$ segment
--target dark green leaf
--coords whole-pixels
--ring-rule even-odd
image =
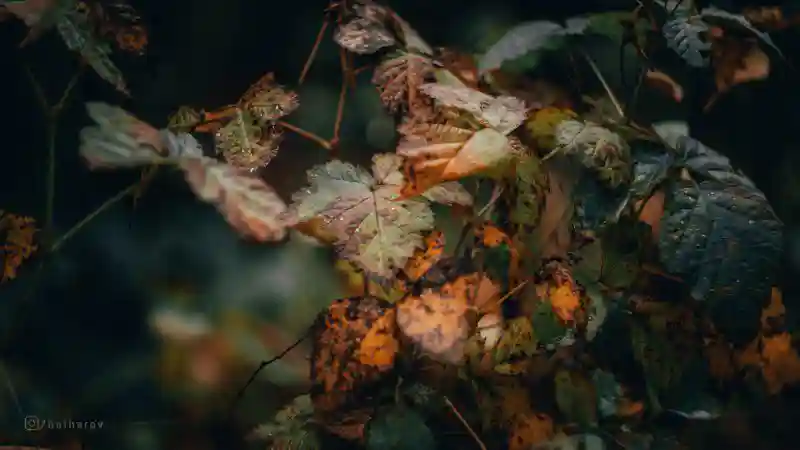
[[[370,450],[436,450],[436,442],[432,432],[418,413],[412,409],[398,405],[381,411],[366,425],[366,447]]]
[[[782,225],[764,196],[749,179],[733,170],[727,158],[691,138],[683,138],[679,145],[684,157],[683,165],[690,175],[671,183],[667,194],[659,241],[659,247],[662,263],[669,272],[681,276],[690,288],[693,298],[705,301],[711,312],[712,318],[724,333],[733,339],[735,334],[746,340],[757,330],[762,301],[768,297],[776,275],[782,251]]]

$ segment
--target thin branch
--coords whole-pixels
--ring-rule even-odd
[[[321,137],[313,133],[307,131],[294,125],[284,121],[277,121],[276,123],[281,127],[293,132],[319,145],[330,152],[333,148],[333,144]]]
[[[348,89],[348,76],[349,72],[348,69],[347,56],[344,49],[340,49],[340,60],[342,72],[342,78],[340,91],[337,106],[337,111],[334,126],[333,136],[331,140],[333,144],[338,144],[340,139],[340,132],[343,119],[344,108]]]
[[[321,26],[316,37],[314,44],[310,53],[305,62],[302,70],[298,80],[298,85],[300,85],[304,82],[307,75],[315,59],[317,54],[323,38],[329,24],[329,19],[326,17],[323,21]]]
[[[137,182],[122,190],[112,197],[107,200],[97,208],[86,216],[61,236],[58,239],[50,248],[51,253],[55,252],[59,249],[73,236],[96,217],[127,196],[133,194],[139,186],[139,180]]]
[[[243,397],[248,387],[253,383],[260,372],[269,365],[281,359],[298,346],[306,339],[310,336],[313,329],[313,324],[306,331],[299,339],[289,346],[276,356],[266,361],[261,362],[259,366],[251,375],[245,384],[237,393],[230,407],[230,415],[232,415],[236,407]]]
[[[468,423],[449,399],[444,395],[444,401],[447,405],[453,412],[471,436],[476,442],[479,447],[483,450],[487,450],[486,446],[477,434]]]
[[[612,103],[619,114],[623,118],[626,116],[620,102],[614,93],[594,61],[585,51],[581,50],[581,53],[600,82],[607,93]]]

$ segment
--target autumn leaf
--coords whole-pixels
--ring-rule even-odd
[[[0,209],[0,232],[4,232],[5,236],[0,247],[0,255],[2,255],[3,265],[2,277],[0,277],[0,282],[5,282],[16,278],[18,269],[25,260],[31,257],[38,248],[35,239],[35,235],[38,231],[34,218],[5,213]]]
[[[667,95],[677,102],[682,102],[684,95],[684,91],[681,85],[677,83],[674,79],[665,73],[658,70],[648,69],[645,74],[645,78],[644,79],[646,84]]]
[[[199,144],[190,134],[175,134],[166,130],[158,130],[118,107],[102,103],[90,102],[85,105],[89,115],[96,125],[83,128],[80,133],[80,153],[91,169],[104,169],[125,168],[159,163],[176,162],[183,157],[201,157],[203,153]]]
[[[631,173],[631,160],[629,144],[617,134],[605,128],[593,123],[569,119],[561,122],[555,127],[555,140],[559,150],[568,155],[574,155],[585,167],[594,171],[601,180],[610,187],[616,187],[629,180]]]
[[[398,200],[402,173],[398,171],[402,160],[394,154],[380,154],[373,158],[372,174],[346,163],[336,160],[310,170],[308,176],[310,187],[293,196],[292,214],[301,222],[320,216],[326,223],[326,227],[337,239],[336,245],[340,255],[356,263],[363,269],[372,274],[387,277],[397,268],[402,268],[417,248],[423,245],[423,233],[434,228],[433,214],[425,200],[410,199]]]
[[[495,370],[499,372],[504,372],[503,368],[498,366],[512,361],[512,359],[522,357],[528,357],[536,353],[538,343],[536,337],[535,331],[529,319],[524,317],[517,317],[508,321],[502,331],[502,334],[494,349],[493,354],[495,365]]]
[[[376,382],[392,371],[399,344],[394,337],[396,312],[389,303],[370,297],[354,297],[334,301],[320,317],[314,327],[311,363],[312,399],[316,410],[327,413],[333,411],[359,395],[359,389]]]
[[[251,171],[255,171],[267,165],[277,155],[282,136],[282,132],[277,127],[261,125],[255,117],[237,108],[235,117],[214,133],[216,152],[224,157],[227,162],[236,167]]]
[[[533,414],[518,418],[512,425],[511,424],[508,450],[527,450],[535,446],[549,441],[554,437],[555,433],[553,420],[548,416],[544,414]]]
[[[758,47],[756,43],[744,41],[740,39],[723,38],[712,41],[712,66],[714,70],[717,93],[706,108],[716,99],[716,95],[724,93],[739,84],[764,79],[769,76],[771,63],[769,57]]]
[[[288,212],[287,206],[272,188],[258,177],[250,173],[213,159],[205,158],[188,158],[181,161],[180,165],[193,192],[202,200],[214,205],[223,215],[231,226],[243,235],[254,238],[259,241],[280,241],[287,235],[288,229],[296,223]]]
[[[384,48],[394,46],[397,42],[393,33],[387,28],[388,10],[384,7],[372,2],[364,2],[353,5],[352,10],[353,17],[338,27],[334,35],[334,39],[337,44],[349,51],[359,54],[372,54]]]
[[[525,127],[531,137],[535,140],[538,147],[544,150],[551,150],[555,149],[557,145],[556,138],[556,129],[557,125],[566,120],[577,118],[577,114],[571,110],[554,107],[546,107],[535,111],[526,122]]]
[[[546,279],[537,285],[536,290],[538,295],[541,300],[548,303],[557,317],[565,322],[571,322],[575,320],[575,313],[583,306],[580,293],[580,289],[566,266],[556,263],[552,263],[545,268]]]
[[[513,209],[510,215],[510,219],[513,223],[525,226],[538,226],[543,214],[549,181],[544,163],[532,152],[528,151],[520,155],[514,167],[513,189],[510,194],[514,198]]]
[[[419,89],[433,74],[433,63],[428,57],[412,53],[401,53],[393,57],[389,57],[382,61],[375,70],[371,81],[379,89],[381,102],[392,112],[404,110],[411,115],[419,114],[420,109],[425,109],[431,101],[426,96],[420,95]]]
[[[761,312],[761,330],[758,336],[747,346],[738,352],[726,354],[737,363],[738,367],[756,369],[761,375],[768,394],[778,394],[787,386],[791,386],[800,383],[800,357],[790,334],[783,329],[783,325],[786,309],[783,303],[782,291],[774,287],[771,293],[770,302]]]
[[[406,263],[403,270],[409,281],[417,281],[444,256],[445,237],[442,231],[434,230],[424,238],[424,247],[416,250],[412,257]]]
[[[522,124],[527,114],[527,108],[524,101],[510,96],[495,97],[465,86],[461,87],[435,83],[428,83],[420,86],[418,90],[436,100],[439,104],[463,110],[473,115],[484,125],[493,128],[506,136]]]
[[[470,309],[469,298],[462,292],[456,292],[451,288],[445,288],[435,291],[429,288],[419,295],[409,295],[397,304],[397,324],[403,335],[413,343],[423,353],[437,360],[454,364],[462,364],[465,354],[465,344],[471,333],[471,328],[467,319],[467,314]]]
[[[475,132],[458,132],[448,129],[441,129],[442,134],[434,138],[427,139],[420,136],[407,137],[397,148],[397,154],[406,158],[406,183],[403,187],[402,194],[405,198],[422,193],[439,183],[456,180],[469,176],[503,169],[512,159],[513,151],[508,138],[501,133],[491,128],[486,128]]]

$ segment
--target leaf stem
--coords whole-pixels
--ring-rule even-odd
[[[97,208],[86,216],[80,221],[74,225],[66,232],[51,246],[50,251],[54,252],[61,248],[65,243],[92,220],[128,195],[133,194],[139,186],[139,180],[137,182],[129,186],[107,200]]]
[[[298,85],[302,85],[306,78],[315,59],[325,33],[330,22],[327,16],[323,21],[318,32],[313,46],[305,62],[298,80]]]
[[[487,450],[487,448],[480,438],[449,399],[445,395],[443,398],[448,407],[451,409],[458,419],[462,424],[470,435],[476,442],[479,447],[483,450]]]
[[[612,103],[619,114],[621,118],[626,118],[625,113],[622,107],[620,102],[612,90],[610,86],[592,58],[583,50],[581,50],[581,54],[587,62],[607,93]]]
[[[290,123],[280,120],[276,122],[279,126],[295,133],[319,145],[325,149],[331,151],[333,147],[332,143],[317,135],[313,133],[307,131]]]

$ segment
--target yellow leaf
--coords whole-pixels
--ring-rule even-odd
[[[526,127],[531,137],[535,139],[538,147],[547,150],[551,150],[556,146],[555,135],[555,130],[558,124],[567,119],[575,119],[579,116],[573,111],[554,107],[546,107],[535,112],[526,122]]]

